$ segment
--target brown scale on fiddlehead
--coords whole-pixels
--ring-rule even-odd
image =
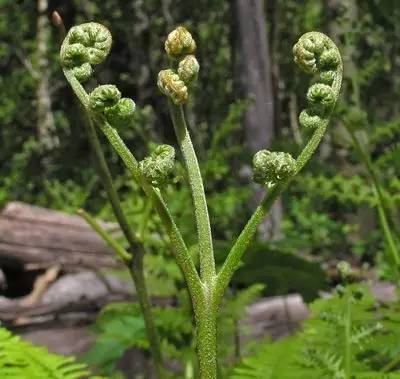
[[[159,88],[162,93],[170,98],[175,105],[182,105],[188,100],[188,87],[195,83],[197,79],[200,66],[194,54],[196,47],[195,41],[189,32],[184,27],[179,26],[169,34],[165,43],[165,49],[168,57],[174,60],[178,60],[177,66],[177,70],[172,68],[160,71],[158,75],[157,83]]]

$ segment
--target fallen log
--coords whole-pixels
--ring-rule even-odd
[[[59,264],[65,270],[74,271],[83,266],[96,268],[107,267],[121,267],[120,263],[115,259],[112,251],[96,233],[79,216],[71,215],[18,202],[11,202],[4,209],[0,218],[0,266],[24,266],[45,268]],[[115,224],[102,222],[102,226],[109,230],[118,230]]]

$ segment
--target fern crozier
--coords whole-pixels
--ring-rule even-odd
[[[143,160],[139,162],[139,166],[142,173],[146,180],[152,185],[156,187],[162,186],[170,182],[171,176],[174,168],[175,162],[175,150],[172,146],[164,144],[165,145],[159,145],[151,155]]]
[[[75,77],[81,82],[86,80],[91,76],[93,71],[92,66],[103,62],[109,53],[112,43],[112,38],[110,33],[106,27],[100,24],[91,22],[72,27],[67,34],[62,44],[60,52],[60,59],[63,67],[71,70]]]
[[[161,92],[171,98],[171,99],[175,105],[180,105],[186,102],[188,98],[188,90],[183,80],[174,71],[170,69],[166,69],[159,72],[158,77],[157,84]]]
[[[177,71],[179,76],[186,85],[188,86],[190,85],[197,80],[198,74],[200,67],[198,62],[195,56],[193,55],[187,55],[186,57],[179,62],[178,71]]]
[[[121,98],[121,93],[115,85],[100,85],[93,90],[89,95],[89,100],[91,109],[98,111],[103,111],[107,108],[115,106],[119,102]]]
[[[175,59],[179,59],[186,55],[195,53],[196,48],[196,44],[189,31],[183,26],[179,26],[170,33],[167,37],[165,44],[165,49],[169,57]]]
[[[131,120],[135,111],[136,106],[133,100],[129,98],[121,98],[118,103],[111,107],[105,108],[104,113],[107,119],[110,124],[115,125],[120,125],[124,126]]]
[[[257,183],[264,185],[269,184],[273,184],[285,179],[293,175],[296,167],[296,162],[289,153],[281,152],[273,152],[266,150],[261,150],[254,155],[253,162],[253,180]]]

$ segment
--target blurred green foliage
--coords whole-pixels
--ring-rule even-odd
[[[235,368],[230,378],[235,379],[244,379],[251,378],[264,379],[269,378],[274,379],[283,378],[287,379],[304,378],[316,379],[327,378],[333,379],[358,378],[394,379],[399,377],[398,363],[398,355],[399,343],[397,337],[399,325],[398,303],[391,303],[379,307],[366,286],[355,284],[339,289],[335,295],[329,299],[317,300],[311,306],[312,317],[305,322],[300,333],[296,335],[274,343],[267,341],[262,343],[258,353],[243,359]]]

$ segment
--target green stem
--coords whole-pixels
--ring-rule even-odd
[[[186,123],[182,106],[176,106],[169,100],[169,108],[175,131],[182,153],[187,171],[194,204],[196,222],[198,235],[201,279],[207,284],[214,280],[215,276],[215,264],[213,252],[213,247],[211,230],[207,205],[203,182],[197,158]]]
[[[203,290],[199,276],[179,230],[172,217],[159,191],[158,191],[148,184],[141,174],[138,163],[118,134],[118,133],[102,116],[97,115],[95,119],[104,134],[131,173],[136,182],[140,185],[146,194],[151,200],[160,217],[169,236],[174,249],[175,257],[186,279],[193,303],[196,304],[196,298],[200,299],[203,295]],[[71,71],[64,69],[64,74],[77,97],[85,108],[89,109],[89,97],[85,90],[80,83],[74,76]]]
[[[253,237],[257,232],[257,228],[276,200],[291,181],[291,177],[285,181],[283,181],[271,188],[254,212],[231,249],[221,269],[218,274],[216,289],[219,297],[222,297],[225,290],[228,285],[233,274],[239,266],[243,255],[246,249]],[[309,141],[297,159],[296,164],[296,175],[304,167],[316,150],[326,130],[328,123],[328,118],[322,125],[317,128]]]
[[[199,304],[199,306],[194,309],[196,326],[196,349],[199,367],[199,379],[217,379],[217,320],[219,299],[215,295],[215,291],[209,291]]]
[[[143,259],[143,250],[139,250],[133,254],[133,258],[131,263],[129,266],[129,270],[132,278],[135,284],[136,291],[140,305],[144,320],[146,334],[149,341],[152,356],[158,378],[165,378],[166,376],[165,370],[163,364],[163,359],[161,351],[160,338],[155,325],[151,304],[144,276]]]
[[[350,379],[351,377],[351,335],[352,319],[351,300],[352,302],[351,294],[347,294],[347,299],[345,319],[345,354],[344,361],[345,371],[345,375],[346,379]]]
[[[385,238],[395,266],[396,275],[398,280],[400,280],[399,265],[400,267],[400,254],[396,246],[396,244],[392,235],[385,209],[385,203],[381,186],[371,161],[369,157],[359,142],[355,135],[352,131],[348,129],[350,135],[353,143],[358,153],[366,168],[370,178],[371,183],[374,187],[375,196],[377,200],[378,215]]]
[[[122,210],[119,198],[114,186],[109,168],[106,161],[90,114],[88,110],[89,102],[89,97],[85,90],[68,69],[63,71],[74,92],[84,107],[87,118],[85,125],[89,141],[96,160],[99,175],[105,188],[115,216],[132,250],[136,248],[137,244],[135,238]],[[165,377],[162,358],[160,340],[154,322],[149,299],[145,283],[143,276],[143,272],[141,274],[130,264],[125,260],[133,279],[144,319],[146,331],[156,371],[159,379],[163,379]],[[143,251],[140,249],[133,257],[133,261],[139,261],[141,271],[143,271],[143,265],[141,262]],[[117,248],[115,251],[118,255],[122,252]]]
[[[85,219],[85,220],[98,235],[111,247],[121,260],[127,264],[132,261],[132,255],[126,251],[127,250],[107,232],[99,225],[95,219],[82,209],[77,212],[81,217]]]
[[[204,296],[202,284],[192,259],[188,251],[185,243],[178,228],[173,219],[171,214],[162,197],[159,191],[146,182],[141,173],[136,159],[129,150],[114,128],[103,119],[99,123],[102,131],[120,157],[123,161],[137,183],[141,186],[145,193],[151,200],[170,238],[174,250],[175,258],[185,277],[194,307],[196,307],[196,303]]]
[[[86,117],[85,127],[91,149],[95,157],[95,161],[97,166],[97,170],[107,194],[109,200],[114,214],[128,242],[131,247],[136,246],[136,240],[131,228],[123,212],[117,192],[114,186],[110,171],[102,150],[98,136],[91,117],[87,114]]]

